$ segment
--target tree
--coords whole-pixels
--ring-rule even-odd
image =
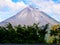
[[[56,25],[52,26],[52,27],[50,35],[52,36],[53,34],[55,37],[53,43],[60,43],[60,25]],[[57,35],[59,38],[58,40],[56,37]]]

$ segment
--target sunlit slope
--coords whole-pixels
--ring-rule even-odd
[[[52,18],[48,16],[48,15],[41,11],[40,11],[37,9],[30,6],[29,6],[25,8],[21,11],[12,17],[11,17],[8,19],[0,23],[0,25],[5,25],[10,22],[12,25],[20,25],[18,24],[25,25],[32,25],[34,23],[40,23],[40,25],[44,25],[48,23],[51,25],[59,24],[59,22],[58,22]]]

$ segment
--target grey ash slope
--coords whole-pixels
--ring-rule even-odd
[[[38,22],[42,25],[44,25],[48,23],[52,25],[59,24],[59,22],[58,22],[52,18],[48,16],[48,15],[43,12],[38,10],[35,8],[28,6],[30,7],[27,7],[12,17],[11,17],[8,19],[0,23],[0,27],[1,26],[5,25],[10,22],[12,25],[20,25],[18,24],[25,25],[32,25],[34,23],[38,23]]]

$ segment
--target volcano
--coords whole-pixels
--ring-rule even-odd
[[[39,10],[36,8],[34,8],[30,6],[27,7],[23,9],[23,10],[19,12],[15,15],[11,17],[4,21],[0,22],[0,26],[6,25],[7,23],[11,23],[13,25],[20,25],[18,24],[25,25],[32,25],[34,23],[40,23],[40,25],[44,25],[49,23],[51,25],[55,25],[60,23],[54,19],[50,17],[45,13],[44,12]]]

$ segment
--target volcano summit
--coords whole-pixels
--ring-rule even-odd
[[[54,19],[50,17],[42,11],[40,11],[37,9],[30,6],[27,7],[23,9],[23,10],[19,12],[15,15],[6,20],[1,22],[0,25],[1,26],[8,24],[6,23],[11,23],[13,25],[20,25],[18,24],[25,25],[32,25],[34,23],[40,23],[40,25],[44,25],[48,23],[51,25],[59,24],[59,22]]]

